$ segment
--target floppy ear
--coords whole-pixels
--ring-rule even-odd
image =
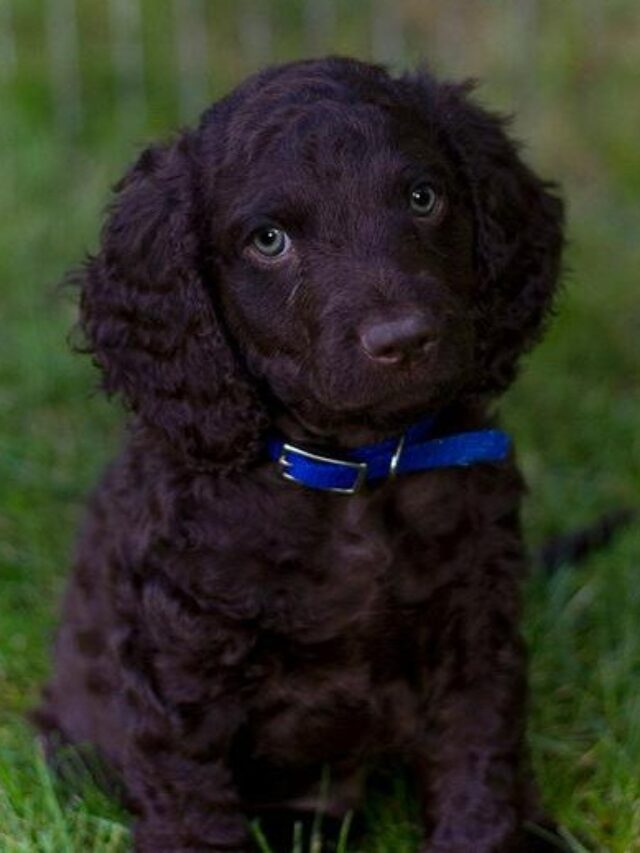
[[[200,253],[199,236],[202,224],[195,190],[198,178],[194,141],[185,133],[175,144],[148,148],[120,183],[104,229],[100,252],[88,260],[81,283],[80,324],[91,352],[103,372],[103,386],[108,393],[118,392],[149,432],[195,463],[230,469],[241,467],[257,454],[265,416],[249,380],[228,343],[213,304],[215,286],[210,280]]]
[[[473,212],[475,235],[475,258],[478,281],[477,318],[477,358],[483,373],[475,387],[482,394],[500,392],[514,379],[519,356],[533,345],[541,335],[558,282],[563,244],[564,207],[552,184],[541,181],[520,158],[517,146],[506,134],[507,120],[480,107],[470,99],[473,83],[439,84],[427,75],[417,75],[429,109],[429,120],[459,169]]]

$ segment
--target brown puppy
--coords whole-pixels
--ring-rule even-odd
[[[109,393],[118,391],[132,412],[130,438],[91,501],[57,643],[56,668],[38,718],[44,731],[74,743],[90,741],[120,773],[134,812],[138,851],[250,850],[245,814],[263,808],[313,809],[323,768],[330,771],[331,789],[325,808],[336,817],[358,804],[364,769],[381,756],[401,756],[413,767],[424,812],[425,851],[500,851],[529,849],[521,826],[538,813],[524,755],[525,657],[518,627],[524,562],[518,516],[523,484],[511,458],[358,481],[355,495],[293,484],[265,450],[269,431],[334,458],[354,447],[394,437],[391,469],[403,465],[397,440],[410,425],[430,414],[432,438],[490,426],[488,406],[513,380],[520,355],[538,339],[554,293],[562,245],[562,205],[521,161],[500,120],[473,104],[466,86],[439,83],[424,72],[394,80],[378,67],[335,58],[281,66],[255,76],[205,113],[198,128],[144,153],[119,185],[98,255],[89,260],[82,275],[81,322]]]

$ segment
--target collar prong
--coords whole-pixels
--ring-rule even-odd
[[[396,477],[398,464],[401,457],[405,441],[405,435],[403,434],[400,438],[389,464],[388,478],[393,479]]]

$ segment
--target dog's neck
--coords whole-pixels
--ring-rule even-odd
[[[420,413],[395,426],[378,426],[354,422],[340,426],[320,427],[306,423],[293,413],[283,410],[273,418],[272,425],[277,432],[293,443],[320,447],[349,449],[379,442],[402,434],[408,427],[424,418],[426,413]],[[481,428],[486,425],[489,419],[485,405],[452,404],[437,413],[436,434],[445,434],[464,430]]]
[[[347,427],[315,428],[314,426],[305,424],[296,417],[288,413],[284,413],[274,419],[274,426],[277,431],[291,441],[301,444],[308,444],[319,446],[349,448],[374,443],[395,434],[388,430],[380,430],[362,425],[355,425]]]

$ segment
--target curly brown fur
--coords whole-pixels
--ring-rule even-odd
[[[437,412],[440,435],[488,426],[490,402],[513,380],[520,356],[539,338],[556,287],[562,243],[562,203],[525,165],[499,119],[471,101],[469,86],[438,82],[425,71],[393,80],[382,68],[331,57],[272,68],[250,79],[204,114],[198,128],[144,152],[117,188],[98,254],[88,261],[82,278],[81,323],[109,393],[118,393],[132,412],[129,441],[98,487],[88,510],[57,641],[55,671],[38,716],[42,729],[72,743],[93,742],[122,777],[135,817],[137,851],[242,851],[250,849],[245,815],[262,811],[315,809],[323,767],[330,771],[331,789],[324,808],[336,818],[359,803],[365,771],[375,762],[399,755],[413,770],[424,816],[425,852],[525,850],[522,822],[540,817],[525,757],[525,655],[519,631],[523,551],[518,517],[523,486],[514,461],[406,475],[350,497],[303,489],[285,481],[264,454],[264,434],[270,427],[311,446],[348,447],[393,435],[427,412]],[[428,322],[433,345],[407,358],[375,358],[363,347],[362,326],[407,313]],[[292,249],[273,261],[257,254],[251,235],[272,221],[291,235]],[[438,214],[417,218],[406,201],[415,180],[426,180],[438,191]]]

